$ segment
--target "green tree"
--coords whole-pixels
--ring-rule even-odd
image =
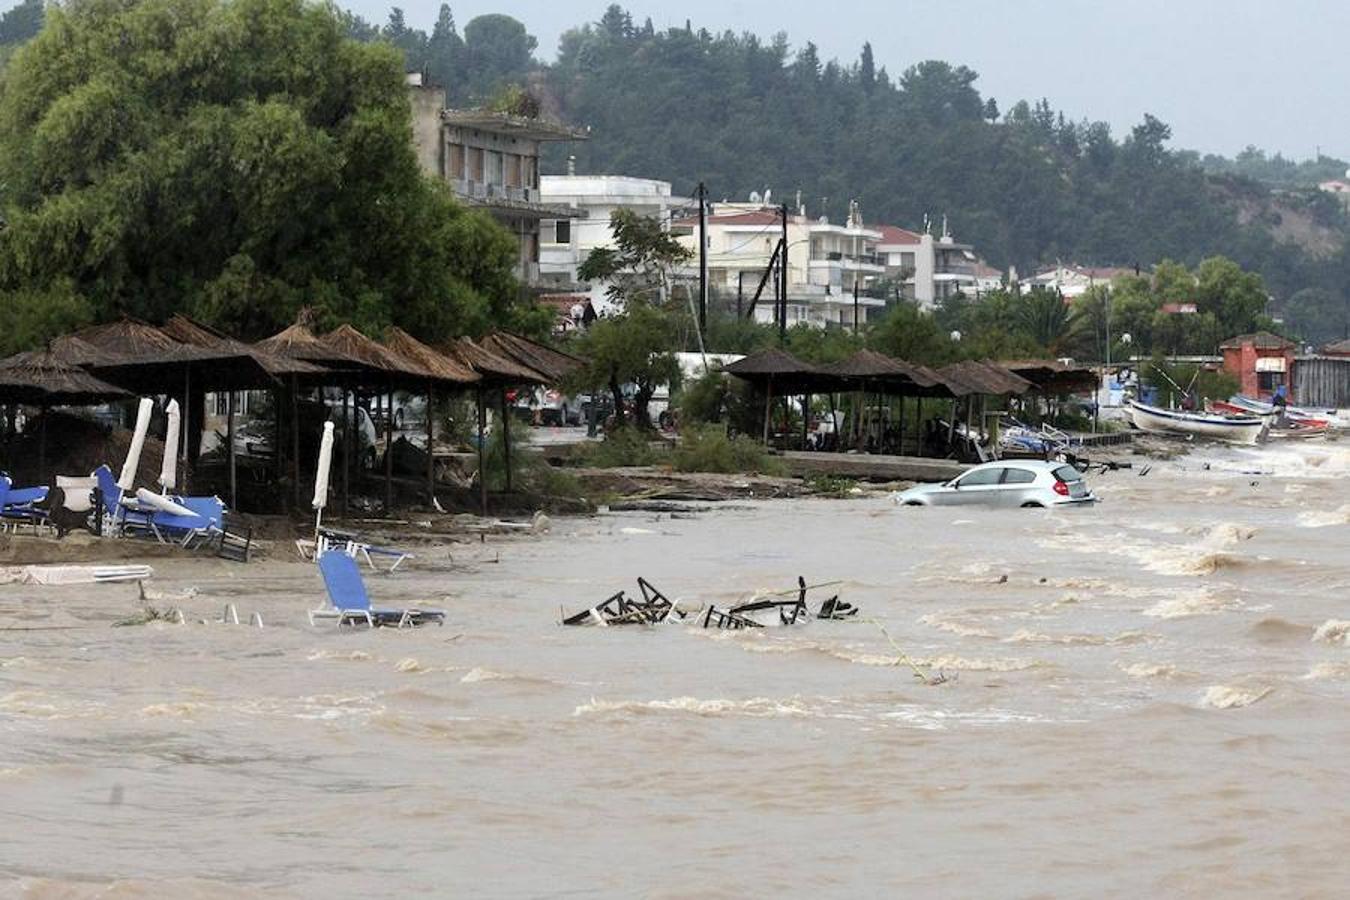
[[[348,320],[370,330],[397,323],[428,339],[479,328],[514,315],[513,240],[482,214],[466,211],[420,173],[412,151],[409,105],[398,54],[388,46],[356,44],[345,36],[350,23],[329,8],[295,0],[93,0],[49,10],[46,26],[13,58],[0,91],[0,209],[10,225],[0,232],[0,307],[50,293],[77,317],[110,318],[127,314],[155,321],[182,309],[248,337],[287,325],[302,305],[314,305],[327,324]]]
[[[479,99],[490,97],[506,84],[522,80],[534,65],[533,54],[538,42],[517,19],[501,14],[486,14],[474,18],[465,26],[464,40],[467,57],[467,71],[475,93]]]
[[[1285,304],[1284,317],[1290,329],[1303,339],[1316,345],[1350,337],[1350,312],[1344,300],[1327,290],[1320,288],[1308,288],[1294,294]]]
[[[15,45],[23,43],[35,36],[41,30],[44,19],[44,5],[42,0],[23,0],[19,4],[0,15],[0,45]]]
[[[671,316],[660,308],[647,303],[635,302],[621,314],[600,318],[578,339],[574,347],[585,363],[568,379],[573,387],[588,391],[609,390],[614,402],[616,420],[620,426],[625,424],[623,385],[634,385],[633,410],[635,424],[643,431],[651,430],[649,403],[657,387],[663,384],[675,385],[681,370],[671,349],[675,344],[675,328]]]
[[[593,249],[578,268],[577,278],[584,282],[605,282],[607,295],[615,305],[625,308],[634,302],[662,302],[671,296],[677,269],[691,258],[692,253],[667,231],[657,218],[641,215],[630,209],[618,209],[610,216],[613,245]]]

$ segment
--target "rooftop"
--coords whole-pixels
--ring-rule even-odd
[[[1248,344],[1256,349],[1273,350],[1282,350],[1291,349],[1296,346],[1293,342],[1267,331],[1259,331],[1254,333],[1239,335],[1229,339],[1219,345],[1221,350],[1234,349],[1240,349]]]
[[[543,119],[529,118],[482,109],[464,110],[445,109],[440,114],[445,124],[530,140],[555,141],[587,140],[589,135],[586,131]]]
[[[878,243],[882,245],[918,245],[921,240],[921,235],[900,227],[888,225],[881,225],[874,228],[883,235]]]

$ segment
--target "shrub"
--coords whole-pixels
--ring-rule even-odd
[[[713,426],[688,426],[681,434],[681,438],[672,456],[672,464],[676,471],[726,473],[757,472],[764,474],[783,474],[784,468],[780,461],[771,458],[757,441],[744,435],[728,437],[723,427]]]
[[[652,447],[648,433],[634,426],[620,426],[607,433],[603,441],[585,445],[578,456],[583,465],[601,468],[647,466],[656,463],[659,457],[657,450]]]

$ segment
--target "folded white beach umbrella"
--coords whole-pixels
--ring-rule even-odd
[[[331,420],[324,423],[315,480],[315,487],[312,505],[315,510],[321,511],[325,508],[328,498],[329,480],[334,439],[334,424]]]
[[[140,401],[135,429],[130,447],[117,485],[124,491],[131,491],[134,484],[144,443],[147,435],[153,408],[153,401],[149,398],[142,398]]]
[[[179,434],[180,434],[180,413],[179,406],[176,400],[170,400],[166,409],[167,425],[163,457],[159,482],[165,490],[173,490],[176,486],[176,480]]]

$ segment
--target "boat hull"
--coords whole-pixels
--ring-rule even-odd
[[[1145,432],[1189,435],[1238,444],[1257,444],[1266,430],[1266,422],[1260,416],[1224,417],[1161,409],[1132,401],[1130,405],[1131,416],[1136,427]]]

